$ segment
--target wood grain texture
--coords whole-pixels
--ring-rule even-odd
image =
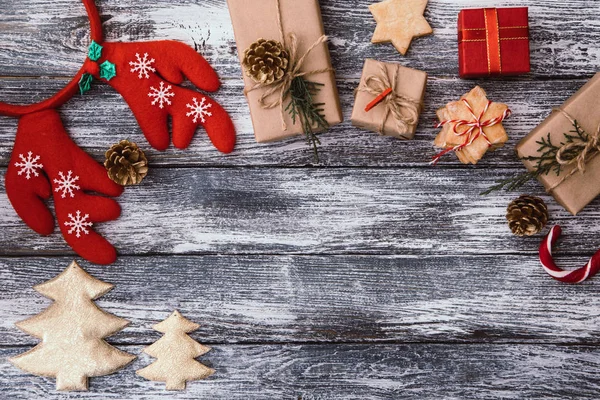
[[[485,196],[478,195],[498,179],[515,172],[507,169],[468,169],[454,170],[430,168],[378,169],[334,168],[313,169],[231,168],[163,168],[153,170],[142,186],[128,188],[119,200],[123,210],[118,220],[97,225],[98,231],[109,239],[123,255],[166,254],[402,254],[447,255],[512,253],[520,251],[533,255],[537,253],[540,237],[522,239],[511,236],[505,219],[506,207],[516,194],[507,193]],[[0,255],[71,254],[58,231],[53,235],[41,237],[27,227],[14,212],[0,183],[0,211],[3,216],[3,228],[0,232]],[[596,235],[600,218],[598,198],[576,218],[572,217],[533,182],[523,190],[544,196],[550,206],[551,222],[561,224],[565,231],[564,250],[572,254],[591,255],[599,245]]]
[[[268,144],[259,144],[255,142],[247,104],[242,94],[243,86],[240,80],[227,80],[215,97],[231,113],[238,132],[238,144],[233,154],[225,156],[213,148],[204,132],[200,128],[189,150],[182,151],[172,148],[165,152],[158,152],[151,149],[142,134],[134,117],[122,98],[106,85],[98,84],[85,96],[78,96],[61,109],[66,128],[77,142],[100,161],[104,160],[104,152],[114,143],[123,138],[134,140],[147,152],[151,166],[302,166],[313,163],[312,151],[301,137]],[[353,102],[353,92],[359,80],[345,80],[338,83],[346,122],[321,135],[322,144],[320,154],[323,166],[420,166],[429,168],[427,164],[438,150],[433,147],[433,141],[439,130],[435,128],[437,109],[472,89],[474,82],[455,79],[431,79],[428,84],[425,105],[415,140],[403,141],[352,127],[350,121]],[[505,147],[485,157],[477,168],[503,166],[525,170],[514,154],[514,145],[550,114],[550,109],[560,105],[584,84],[586,80],[559,80],[555,81],[479,81],[492,100],[509,104],[515,114],[504,123],[511,139]],[[1,90],[13,104],[38,101],[50,96],[67,82],[62,79],[25,80],[21,79],[0,79]],[[0,117],[0,165],[7,166],[16,132],[16,119]],[[453,154],[443,159],[443,164],[460,165]]]
[[[457,16],[460,9],[471,7],[494,7],[500,5],[494,0],[436,0],[429,3],[425,16],[435,31],[433,35],[415,40],[406,57],[401,57],[391,45],[371,45],[370,40],[376,24],[368,10],[369,0],[321,0],[325,31],[331,38],[332,55],[338,76],[344,78],[360,76],[359,61],[371,56],[388,61],[401,61],[408,66],[423,69],[436,76],[456,76],[458,72],[456,32]],[[1,3],[3,16],[0,35],[0,76],[69,76],[74,74],[80,66],[88,43],[87,34],[88,26],[83,7],[72,0],[24,0],[14,3],[8,0]],[[195,47],[226,77],[239,77],[240,73],[231,24],[225,0],[154,0],[147,2],[128,0],[103,0],[99,2],[107,38],[112,41],[131,41],[173,39],[181,40]],[[581,17],[598,15],[600,4],[593,0],[530,0],[526,1],[502,1],[501,6],[529,6],[532,43],[532,77],[550,77],[590,75],[596,72],[600,63],[600,53],[596,45],[600,40],[600,22],[595,18]],[[39,56],[52,54],[49,58]]]
[[[0,179],[0,387],[3,398],[260,399],[322,400],[327,399],[594,399],[600,391],[599,314],[595,279],[580,286],[561,285],[545,275],[536,258],[540,238],[520,239],[510,236],[503,214],[514,194],[477,195],[496,180],[524,170],[512,151],[516,143],[600,69],[600,2],[593,0],[430,0],[426,14],[435,35],[415,40],[405,58],[388,45],[369,44],[375,25],[367,7],[373,0],[320,0],[346,121],[322,136],[321,166],[311,168],[312,154],[301,138],[256,145],[240,78],[241,74],[225,0],[98,0],[108,40],[116,41],[175,39],[188,43],[208,59],[225,82],[215,97],[231,113],[238,131],[238,148],[226,157],[215,151],[201,130],[188,150],[151,151],[126,103],[106,85],[98,84],[85,96],[77,96],[59,111],[74,140],[100,162],[107,147],[126,137],[146,148],[152,169],[142,186],[127,189],[119,201],[124,210],[120,220],[98,225],[98,230],[117,246],[122,255],[112,267],[81,264],[96,277],[115,284],[116,288],[97,302],[105,309],[133,323],[108,341],[135,355],[160,336],[150,327],[177,308],[202,327],[191,336],[214,349],[200,360],[218,371],[210,380],[190,384],[186,393],[164,392],[163,385],[138,378],[133,372],[151,362],[146,355],[120,373],[92,380],[89,394],[56,394],[53,381],[25,374],[8,363],[7,358],[29,349],[37,341],[16,328],[13,323],[40,312],[50,303],[31,288],[57,275],[75,257],[58,233],[43,238],[32,232],[15,216]],[[79,68],[90,40],[83,6],[76,0],[0,0],[0,99],[13,103],[40,101],[58,91]],[[530,9],[532,74],[503,80],[462,81],[457,78],[456,19],[460,8],[527,5]],[[408,143],[352,128],[349,120],[355,90],[366,56],[428,71],[430,80],[416,139]],[[509,104],[515,113],[505,124],[511,141],[474,167],[463,167],[451,155],[436,169],[427,165],[433,150],[435,110],[471,89],[481,83],[493,100]],[[566,232],[557,261],[567,268],[580,267],[599,245],[600,199],[592,203],[581,215],[572,218],[533,182],[523,191],[543,196],[550,206],[552,223],[560,223]],[[0,116],[0,178],[5,175],[16,130],[17,120]]]
[[[82,399],[122,399],[125,392],[128,399],[166,398],[171,399],[221,399],[226,400],[269,399],[309,400],[362,399],[482,399],[515,398],[556,399],[595,398],[600,388],[600,379],[596,372],[600,367],[600,350],[596,347],[585,346],[493,345],[460,345],[411,344],[407,345],[257,345],[240,346],[218,345],[201,359],[206,365],[216,369],[217,373],[204,381],[189,383],[187,391],[179,393],[163,391],[163,384],[145,381],[134,375],[134,371],[148,364],[152,360],[144,355],[118,374],[91,379],[90,392],[65,394],[58,394],[53,390],[54,382],[45,378],[25,376],[8,364],[0,363],[0,386],[4,387],[7,398]],[[0,349],[2,359],[23,352],[27,348]],[[138,355],[143,348],[139,346],[119,346],[123,350]]]
[[[428,256],[184,256],[120,257],[117,263],[109,267],[81,264],[95,277],[117,286],[97,302],[102,309],[132,322],[110,340],[120,344],[151,344],[158,334],[150,328],[177,308],[184,316],[202,325],[194,337],[207,344],[280,343],[479,343],[578,344],[597,345],[600,339],[600,320],[595,282],[579,286],[566,286],[547,278],[535,257],[517,255],[453,257]],[[18,330],[13,324],[47,307],[51,303],[33,290],[31,286],[44,282],[62,271],[71,260],[64,257],[56,258],[0,258],[3,287],[0,297],[3,312],[0,324],[0,346],[33,345],[37,340]],[[578,257],[565,257],[560,261],[570,268],[581,263]]]

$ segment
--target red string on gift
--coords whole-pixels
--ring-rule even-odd
[[[502,123],[505,119],[509,117],[512,113],[510,109],[506,109],[501,116],[488,120],[482,121],[483,117],[488,110],[492,103],[492,101],[488,101],[488,102],[478,117],[469,103],[466,99],[461,99],[467,108],[473,119],[471,120],[459,120],[461,119],[447,120],[443,121],[436,125],[436,128],[440,128],[448,124],[454,124],[453,132],[456,136],[465,137],[464,143],[454,147],[448,148],[433,157],[432,164],[436,165],[443,156],[451,152],[455,152],[460,151],[466,147],[470,146],[476,140],[480,137],[484,138],[491,148],[492,144],[484,131],[484,127],[490,127]],[[463,132],[458,132],[458,128],[463,126],[469,127],[470,128]]]

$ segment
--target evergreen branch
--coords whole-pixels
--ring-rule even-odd
[[[299,120],[306,138],[308,145],[312,147],[315,157],[316,163],[319,163],[318,147],[321,143],[315,131],[320,129],[325,130],[330,127],[324,116],[324,103],[314,103],[314,96],[320,91],[323,84],[306,80],[304,77],[297,77],[293,79],[288,93],[291,99],[285,110],[289,112],[294,124]]]
[[[533,171],[524,173],[502,180],[496,182],[496,184],[480,194],[484,196],[496,191],[504,190],[509,192],[518,190],[528,182],[544,175],[548,175],[553,171],[558,177],[563,170],[563,166],[557,161],[557,155],[565,145],[574,143],[578,144],[561,152],[561,159],[569,161],[578,158],[583,150],[584,150],[589,139],[589,135],[583,130],[577,121],[574,121],[573,128],[570,132],[564,134],[565,141],[558,146],[553,144],[549,133],[536,142],[540,146],[538,149],[539,156],[531,156],[522,158],[522,160],[535,162],[536,164]]]
[[[513,177],[502,180],[496,182],[496,184],[480,194],[482,196],[490,194],[496,191],[504,190],[510,192],[518,190],[531,180],[536,179],[539,175],[536,170],[531,172],[524,173]]]

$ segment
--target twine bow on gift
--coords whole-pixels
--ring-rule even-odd
[[[494,126],[501,123],[512,114],[511,110],[507,108],[502,115],[492,119],[482,121],[483,117],[493,102],[489,100],[478,117],[475,113],[469,102],[463,98],[462,101],[472,116],[472,120],[462,120],[458,119],[452,120],[445,120],[436,125],[436,128],[440,128],[448,124],[454,124],[453,131],[455,135],[460,137],[464,136],[466,140],[462,144],[446,149],[435,156],[431,163],[435,166],[443,156],[451,152],[456,152],[460,151],[474,143],[479,137],[483,137],[491,148],[492,144],[483,128]],[[465,132],[459,132],[458,128],[463,126],[470,127]]]
[[[594,134],[586,134],[585,137],[579,136],[570,136],[570,140],[566,143],[562,144],[556,154],[556,162],[563,168],[570,166],[575,165],[573,169],[556,183],[547,190],[551,192],[575,174],[579,173],[584,174],[586,169],[586,165],[600,153],[600,123]],[[576,120],[567,112],[560,108],[555,108],[553,112],[559,112],[575,126],[577,125]]]
[[[399,93],[398,86],[399,66],[396,65],[391,74],[391,79],[385,65],[380,63],[381,73],[378,75],[374,74],[366,77],[363,84],[356,90],[359,92],[364,92],[377,97],[364,111],[370,111],[377,103],[383,103],[385,109],[385,113],[378,130],[379,134],[383,134],[386,123],[390,116],[393,117],[401,137],[409,139],[405,134],[409,133],[409,129],[417,124],[419,115],[420,102],[405,95]]]
[[[334,71],[331,67],[300,72],[308,56],[314,49],[328,40],[327,36],[323,35],[315,41],[301,57],[298,53],[298,41],[295,33],[290,33],[286,43],[286,37],[284,33],[282,19],[280,0],[276,0],[278,26],[283,45],[289,53],[290,59],[290,67],[281,79],[270,83],[258,83],[251,88],[244,91],[245,94],[257,90],[265,88],[267,89],[260,97],[258,101],[262,108],[269,109],[280,107],[280,112],[282,123],[282,128],[287,131],[283,104],[291,89],[293,80],[300,77]],[[270,99],[273,95],[277,95],[277,99]]]

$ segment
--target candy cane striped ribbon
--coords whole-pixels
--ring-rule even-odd
[[[554,262],[552,255],[552,248],[558,240],[562,231],[559,225],[553,227],[540,246],[540,261],[545,271],[555,279],[565,283],[570,283],[575,284],[580,283],[597,274],[600,270],[600,251],[597,252],[584,267],[573,271],[565,271],[559,268]]]
[[[454,124],[453,132],[455,135],[460,137],[465,136],[465,141],[463,144],[450,148],[446,149],[433,157],[433,161],[431,162],[433,165],[437,164],[442,157],[448,153],[460,151],[471,144],[480,137],[484,138],[491,148],[492,145],[483,128],[493,126],[501,123],[513,113],[508,107],[501,116],[488,120],[482,121],[483,117],[488,110],[492,103],[492,101],[488,101],[488,102],[478,117],[475,113],[473,109],[467,100],[463,98],[462,101],[467,108],[473,119],[471,120],[462,120],[458,119],[441,121],[440,123],[436,125],[436,128],[440,128],[448,124]],[[458,132],[458,128],[463,126],[469,127],[469,129],[463,132]]]

